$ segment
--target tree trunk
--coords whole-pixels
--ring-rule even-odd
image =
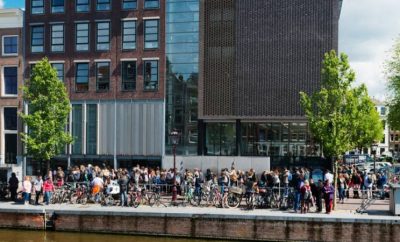
[[[50,164],[50,160],[47,160],[46,163],[46,173],[48,174],[51,169]]]
[[[338,173],[337,175],[338,171],[338,162],[336,158],[335,157],[334,164],[334,193],[333,206],[333,210],[336,210],[337,198],[336,200],[337,192],[337,185]]]

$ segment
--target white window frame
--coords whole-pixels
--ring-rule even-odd
[[[2,56],[18,56],[19,52],[19,35],[6,35],[2,36]],[[5,42],[4,41],[5,37],[17,37],[17,53],[8,54],[3,51],[5,51],[4,44]]]
[[[1,92],[1,96],[4,97],[18,97],[18,82],[19,78],[18,71],[18,65],[6,65],[1,67],[1,86],[2,84]],[[16,67],[17,69],[17,94],[5,94],[5,82],[4,69],[8,67]]]

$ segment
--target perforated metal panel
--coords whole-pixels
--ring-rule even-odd
[[[235,40],[234,22],[235,12],[235,0],[208,0],[204,2],[204,26],[205,30],[204,39],[204,83],[203,87],[204,97],[203,103],[204,107],[203,111],[205,115],[232,115],[234,98],[233,99],[235,56],[234,50]]]

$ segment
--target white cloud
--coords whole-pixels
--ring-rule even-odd
[[[4,8],[4,0],[0,0],[0,9]]]
[[[352,68],[356,71],[357,79],[357,84],[364,83],[367,85],[370,95],[380,99],[384,99],[386,91],[386,80],[383,71],[383,63],[388,57],[395,38],[400,35],[400,16],[397,11],[400,9],[400,0],[345,0],[343,4],[340,21],[339,46],[340,51],[348,54]]]

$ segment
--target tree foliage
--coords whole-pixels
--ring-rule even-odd
[[[48,162],[48,168],[50,159],[57,155],[66,145],[72,142],[72,138],[65,130],[67,123],[67,118],[70,112],[70,104],[64,84],[57,77],[57,72],[50,64],[46,58],[36,64],[32,71],[32,75],[22,88],[24,100],[28,103],[28,114],[20,114],[23,121],[28,127],[28,133],[21,133],[22,139],[27,148],[27,155],[32,156],[36,160]]]
[[[309,122],[310,130],[317,142],[322,145],[325,156],[337,158],[346,152],[354,148],[368,147],[375,141],[380,139],[382,135],[382,126],[379,117],[364,85],[354,88],[351,86],[355,79],[355,73],[350,67],[347,56],[343,53],[337,56],[335,50],[325,54],[323,63],[321,89],[311,95],[301,92],[301,103]]]
[[[392,129],[400,130],[400,37],[396,40],[392,50],[392,54],[390,58],[386,61],[385,66],[385,73],[388,80],[388,89],[389,93],[388,102],[388,106],[389,110],[388,119],[389,124]]]

